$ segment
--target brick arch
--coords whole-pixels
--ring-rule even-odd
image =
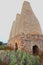
[[[32,48],[33,55],[38,55],[39,53],[39,47],[36,45],[35,44]]]
[[[40,45],[36,43],[32,44],[31,45],[31,52],[33,55],[33,46],[35,46],[36,45],[39,49],[39,55],[40,53]]]
[[[18,38],[19,39],[15,39],[14,45],[14,49],[15,49],[17,45],[18,49],[21,49],[22,45],[22,40]]]
[[[15,43],[15,51],[19,50],[18,49],[18,45],[16,41]]]

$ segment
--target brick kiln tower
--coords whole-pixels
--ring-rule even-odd
[[[42,33],[39,22],[34,14],[30,5],[30,3],[25,1],[23,4],[21,14],[17,14],[16,19],[13,23],[10,35],[8,43],[8,46],[13,47],[15,51],[16,50],[19,49],[20,50],[24,50],[31,53],[35,54],[39,54],[40,51],[43,51],[43,37]]]

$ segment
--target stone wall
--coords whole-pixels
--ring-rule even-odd
[[[26,2],[26,0],[23,4],[21,12],[21,14],[17,14],[16,16],[16,20],[13,22],[10,34],[9,39],[10,39],[16,35],[24,33],[25,34],[42,34],[41,28],[38,20],[34,14],[29,2]]]
[[[38,47],[40,51],[43,51],[43,37],[41,28],[38,20],[33,12],[32,7],[31,9],[30,3],[25,1],[23,4],[21,12],[21,14],[17,14],[15,22],[13,22],[13,23],[10,35],[8,43],[8,46],[13,47],[15,51],[15,49],[16,49],[28,51],[28,52],[33,53],[33,48],[36,44],[36,47]]]
[[[24,50],[29,52],[30,53],[34,52],[33,51],[32,49],[34,48],[32,47],[36,45],[39,49],[41,51],[43,51],[43,35],[36,35],[30,34],[32,35],[28,34],[29,35],[20,35],[16,36],[10,40],[9,41],[9,45],[14,48],[14,51],[16,47],[15,46],[16,42],[19,50]]]

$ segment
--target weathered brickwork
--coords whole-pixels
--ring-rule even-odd
[[[27,35],[20,35],[16,36],[10,40],[9,41],[9,46],[13,47],[15,50],[15,45],[17,42],[18,49],[27,51],[31,53],[33,53],[33,48],[32,50],[33,46],[37,45],[36,46],[38,47],[40,51],[43,51],[43,35],[38,35],[30,34],[32,35],[29,34]]]
[[[37,52],[37,54],[41,52],[42,50],[43,52],[43,36],[39,22],[34,14],[30,5],[31,4],[25,1],[23,4],[21,14],[17,14],[17,16],[15,22],[13,22],[13,23],[10,35],[8,43],[8,46],[13,47],[15,51],[16,50],[19,49],[20,50],[24,50],[28,52],[33,53]],[[34,50],[35,50],[35,51],[34,52]]]

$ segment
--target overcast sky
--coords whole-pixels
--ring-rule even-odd
[[[34,12],[38,19],[41,26],[43,32],[43,0],[0,0],[0,41],[7,42],[9,38],[11,28],[12,24],[16,17],[16,14],[21,12],[22,5],[24,1],[26,1],[30,2],[32,8]]]

